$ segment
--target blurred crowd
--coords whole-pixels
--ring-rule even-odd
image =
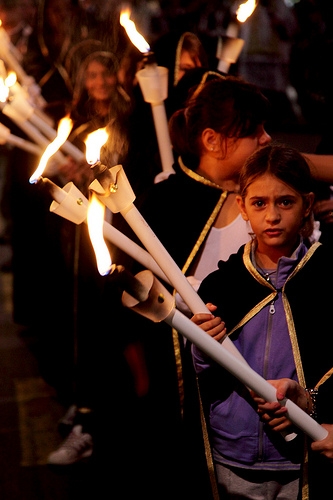
[[[252,15],[243,24],[236,20],[237,1],[231,0],[159,0],[131,0],[125,4],[111,0],[0,0],[0,19],[24,71],[36,83],[43,101],[38,110],[48,117],[55,131],[61,117],[70,116],[74,126],[68,139],[84,156],[86,136],[92,131],[105,127],[110,135],[101,153],[101,162],[107,166],[122,165],[136,196],[143,198],[150,187],[156,183],[162,166],[151,106],[144,99],[136,74],[148,64],[142,53],[133,45],[119,21],[121,9],[128,7],[137,30],[148,42],[157,64],[168,68],[168,95],[165,104],[167,118],[184,105],[188,90],[201,78],[203,71],[239,77],[256,86],[271,103],[271,112],[266,125],[268,133],[281,130],[310,130],[323,137],[318,152],[331,154],[332,75],[329,64],[333,57],[333,4],[324,0],[260,0]],[[39,164],[40,156],[4,142],[0,144],[1,223],[0,230],[1,244],[11,244],[12,259],[3,270],[13,272],[13,320],[34,333],[40,366],[47,380],[58,392],[59,400],[68,411],[62,423],[68,434],[74,428],[71,438],[76,448],[70,458],[63,450],[50,457],[50,463],[65,465],[91,455],[94,445],[98,451],[114,446],[121,460],[128,460],[128,454],[140,460],[135,449],[142,450],[149,434],[151,451],[154,445],[154,437],[149,429],[148,411],[154,412],[155,399],[147,401],[151,380],[146,363],[141,330],[124,326],[122,314],[118,313],[119,289],[97,273],[96,262],[86,224],[78,226],[49,212],[50,199],[40,187],[31,185],[28,180]],[[46,174],[60,186],[73,181],[87,198],[93,173],[85,161],[68,155],[61,161],[53,159]],[[235,39],[243,39],[242,49],[233,61],[223,59],[218,47]],[[21,138],[31,140],[28,134],[2,112],[0,122]],[[116,263],[127,263],[126,255],[119,255],[117,247],[108,242],[109,250]],[[106,219],[116,227],[123,228],[122,216],[107,211]],[[133,477],[141,482],[147,457]],[[172,349],[165,353],[157,338],[157,352],[172,358]],[[105,439],[103,431],[112,424],[112,438]],[[330,186],[324,185],[324,197]],[[113,409],[108,408],[111,396]]]

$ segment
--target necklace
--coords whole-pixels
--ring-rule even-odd
[[[267,282],[274,284],[275,283],[276,273],[277,272],[276,269],[270,271],[263,269],[258,266],[257,265],[257,269],[260,273],[265,278]]]

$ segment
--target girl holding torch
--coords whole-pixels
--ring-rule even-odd
[[[240,175],[240,189],[236,199],[243,220],[251,224],[253,238],[226,261],[220,261],[217,270],[209,274],[200,285],[199,293],[213,314],[195,314],[192,320],[218,341],[227,333],[253,369],[267,379],[287,378],[298,382],[303,389],[297,403],[314,418],[316,409],[315,390],[322,385],[329,384],[333,372],[331,335],[327,334],[331,325],[330,298],[323,286],[323,276],[329,280],[333,275],[330,253],[321,243],[308,244],[313,230],[313,182],[308,165],[303,156],[295,149],[279,145],[267,145],[256,152],[246,161]],[[194,345],[192,353],[207,416],[213,456],[221,498],[238,498],[274,500],[280,496],[288,500],[330,498],[329,483],[333,469],[329,461],[311,453],[302,433],[296,430],[297,436],[291,441],[284,440],[280,434],[271,430],[276,425],[276,430],[284,430],[292,425],[286,415],[278,413],[279,420],[267,425],[270,410],[280,407],[278,403],[267,405],[259,398],[252,399],[246,389],[212,362]],[[314,331],[325,336],[324,346],[313,338]],[[319,417],[327,419],[327,413]]]

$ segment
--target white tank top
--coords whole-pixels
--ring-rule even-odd
[[[212,227],[205,242],[202,253],[195,272],[194,277],[200,281],[210,273],[217,269],[217,264],[219,260],[227,260],[231,254],[236,253],[240,247],[242,245],[248,242],[251,238],[250,234],[252,230],[249,222],[244,221],[240,213],[229,225],[221,228]]]

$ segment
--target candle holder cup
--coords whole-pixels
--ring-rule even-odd
[[[87,214],[88,204],[89,204],[88,200],[76,186],[72,182],[68,182],[62,189],[65,194],[64,198],[59,204],[57,201],[53,200],[50,206],[50,211],[76,224],[80,224],[85,221]]]
[[[163,102],[168,96],[168,70],[166,67],[158,66],[155,64],[149,64],[144,68],[138,71],[136,74],[144,99],[147,103],[154,104]]]

